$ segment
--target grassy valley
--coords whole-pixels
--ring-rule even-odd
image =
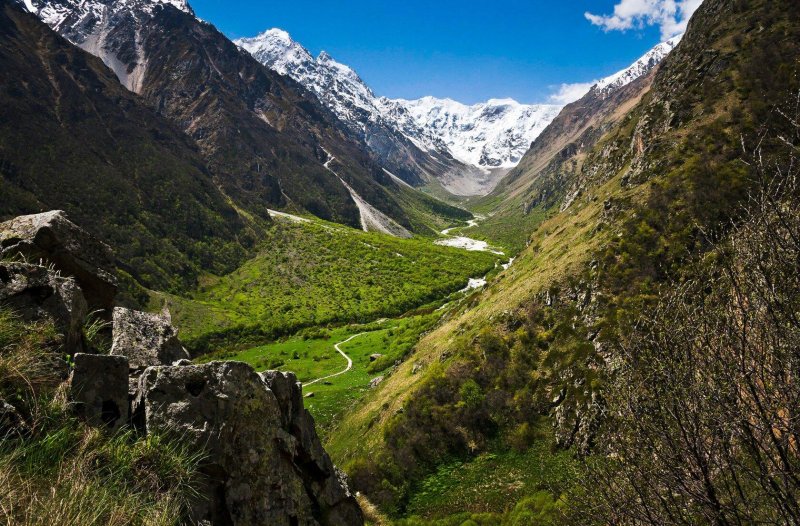
[[[321,432],[325,434],[340,423],[343,414],[353,409],[354,404],[370,390],[370,383],[391,373],[395,363],[404,359],[412,350],[422,333],[430,329],[438,320],[441,315],[440,310],[424,314],[417,314],[395,319],[385,319],[362,325],[353,324],[329,329],[323,328],[306,329],[297,335],[239,351],[219,351],[200,357],[199,362],[227,359],[241,361],[251,364],[258,371],[274,369],[294,372],[302,383],[314,383],[303,388],[306,395],[306,408],[312,413]],[[334,347],[337,346],[353,360],[353,368],[345,372],[347,361]]]
[[[800,398],[800,203],[800,12],[791,0],[703,0],[675,49],[641,66],[640,76],[618,87],[592,90],[563,110],[490,194],[461,199],[431,180],[419,190],[391,176],[302,85],[257,63],[212,27],[168,6],[144,33],[159,60],[142,96],[123,91],[101,64],[34,24],[35,17],[3,7],[11,42],[43,64],[31,84],[40,92],[61,85],[69,96],[44,99],[40,119],[30,121],[75,150],[66,164],[64,181],[80,181],[63,207],[83,206],[100,179],[111,177],[88,229],[119,248],[120,297],[91,314],[77,282],[54,264],[13,263],[48,276],[43,286],[0,265],[0,484],[14,509],[0,504],[0,522],[31,524],[181,524],[200,494],[215,499],[213,524],[280,523],[269,507],[286,497],[286,524],[346,524],[376,526],[587,526],[800,524],[800,424],[793,414]],[[18,145],[35,131],[0,126],[0,189],[14,190],[0,207],[0,217],[61,203],[48,162],[41,178],[26,179],[44,142],[27,152]],[[83,354],[116,365],[115,400],[77,398]],[[129,146],[104,157],[80,142],[114,117],[118,100],[132,116]],[[70,134],[61,111],[97,106],[110,118],[87,118],[87,134]],[[157,432],[161,411],[196,435],[191,449]],[[224,62],[216,73],[202,66],[189,75],[166,78],[164,73],[187,57]],[[402,224],[404,238],[357,229],[375,223],[373,208]],[[36,115],[15,87],[0,81],[0,99]],[[141,327],[127,328],[121,305],[140,308]],[[24,77],[25,65],[8,47],[0,56]],[[81,415],[93,403],[102,423],[97,428]],[[84,156],[91,170],[82,178],[72,162]],[[184,106],[193,96],[220,111]],[[294,373],[303,390],[288,375],[255,375],[268,369]],[[156,152],[134,167],[129,153]],[[171,125],[141,101],[168,111]],[[195,97],[184,88],[196,82],[206,93]],[[215,454],[202,456],[211,439],[220,441]],[[240,496],[257,512],[244,519]],[[103,380],[109,374],[105,365],[90,373]],[[137,370],[130,358],[151,360]],[[18,314],[7,309],[15,301],[25,308]],[[181,172],[171,180],[158,170]]]
[[[430,239],[401,239],[374,233],[369,233],[314,219],[279,217],[271,228],[267,229],[260,253],[235,271],[223,277],[207,277],[196,292],[186,297],[156,293],[151,300],[153,309],[168,308],[187,343],[197,351],[205,352],[245,342],[258,343],[292,334],[304,328],[331,324],[364,323],[383,317],[393,317],[442,298],[466,286],[469,278],[486,275],[504,258],[487,252],[473,252],[435,245]]]

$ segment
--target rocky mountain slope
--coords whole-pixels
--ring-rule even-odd
[[[209,24],[199,21],[185,2],[161,2],[154,0],[111,1],[32,0],[29,4],[44,21],[75,44],[101,58],[116,74],[123,84],[195,140],[212,171],[216,185],[241,208],[258,218],[267,218],[269,206],[302,208],[320,217],[360,227],[360,213],[347,187],[324,166],[328,152],[336,158],[335,171],[362,199],[403,226],[410,226],[408,218],[389,191],[398,184],[368,157],[362,145],[349,137],[336,117],[297,84],[267,68],[242,51]]]
[[[336,61],[323,51],[316,59],[284,30],[271,29],[255,37],[240,39],[235,42],[265,65],[298,81],[312,92],[345,123],[354,135],[364,140],[383,167],[415,186],[436,179],[449,191],[458,195],[484,194],[498,178],[489,175],[491,169],[514,167],[535,138],[559,112],[560,105],[524,105],[512,100],[493,100],[470,107],[453,101],[427,97],[416,101],[394,100],[376,96],[354,70]]]
[[[546,205],[550,212],[529,237],[530,244],[507,270],[419,342],[412,360],[400,365],[342,425],[330,440],[335,459],[348,465],[357,485],[388,511],[401,514],[418,487],[429,488],[450,473],[454,454],[463,461],[455,470],[480,471],[482,482],[499,478],[496,490],[508,496],[507,471],[493,471],[492,457],[508,450],[527,451],[542,442],[585,453],[614,451],[613,443],[598,443],[609,406],[604,394],[643,315],[653,310],[660,295],[692,281],[699,266],[718,273],[719,254],[710,254],[716,242],[723,242],[742,216],[743,209],[761,190],[783,185],[796,154],[797,134],[795,116],[800,58],[798,13],[791,2],[706,0],[694,16],[682,41],[645,83],[652,87],[629,85],[634,102],[620,100],[607,110],[616,115],[608,125],[602,118],[592,145],[573,157],[577,164],[567,174],[565,183]],[[559,506],[582,492],[570,493],[569,468],[552,475],[551,495],[516,493],[535,516],[560,520]],[[675,487],[702,487],[692,452],[682,451],[667,467],[676,482],[658,489],[668,502]],[[706,518],[729,513],[697,502],[681,490],[680,503],[707,510]],[[581,123],[568,132],[569,120],[556,135],[579,137],[585,130]],[[751,159],[759,143],[768,167],[764,172]],[[702,453],[724,456],[732,450],[717,442]],[[476,514],[487,511],[487,499],[464,504]],[[706,482],[721,488],[731,480],[714,472]],[[691,308],[704,304],[700,293],[685,300]],[[624,503],[598,524],[614,522]],[[502,500],[498,513],[508,508],[508,500]],[[636,516],[621,523],[640,523]],[[638,367],[635,355],[627,367]],[[581,116],[578,103],[571,114]]]
[[[144,284],[169,290],[191,286],[200,271],[221,272],[232,270],[254,243],[242,220],[218,187],[197,147],[182,131],[144,104],[141,99],[124,88],[101,61],[70,44],[12,2],[0,4],[0,67],[5,72],[0,82],[0,218],[52,208],[67,209],[90,230],[117,248],[120,266]]]

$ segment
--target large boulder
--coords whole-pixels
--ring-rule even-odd
[[[360,508],[349,490],[345,475],[335,467],[317,435],[313,417],[304,408],[301,384],[293,373],[274,371],[267,371],[260,375],[267,386],[276,396],[281,413],[283,428],[286,433],[281,443],[282,448],[286,454],[291,455],[292,461],[296,466],[303,466],[306,475],[316,472],[317,476],[305,476],[305,484],[310,493],[316,496],[316,501],[326,512],[331,524],[359,524],[363,520]]]
[[[205,451],[208,457],[204,468],[208,483],[191,512],[193,522],[208,521],[212,524],[242,526],[268,524],[278,526],[305,525],[362,525],[363,521],[360,509],[340,475],[330,462],[313,430],[313,422],[305,418],[296,378],[287,376],[273,379],[274,392],[250,366],[237,362],[214,362],[204,365],[150,367],[141,374],[134,406],[134,421],[149,433],[169,434]]]
[[[47,321],[53,324],[58,334],[57,341],[65,353],[72,354],[83,351],[85,347],[83,329],[88,313],[88,308],[80,287],[72,277],[63,277],[55,270],[39,265],[18,262],[0,263],[0,304],[10,309],[24,320],[30,322]]]
[[[173,327],[169,318],[164,315],[140,312],[124,308],[118,307],[113,310],[113,337],[111,354],[127,357],[131,368],[141,370],[147,367],[158,365],[170,365],[179,360],[188,359],[189,355],[178,338],[177,330]]]
[[[51,264],[65,276],[74,276],[82,289],[91,310],[111,309],[117,290],[116,269],[113,254],[110,248],[93,236],[70,221],[63,211],[57,210],[39,214],[20,216],[0,224],[0,258],[22,258],[31,263],[41,261]]]
[[[91,426],[114,431],[128,424],[130,410],[128,392],[128,361],[125,357],[79,353],[74,356],[74,365],[70,386],[70,396],[75,405],[76,412]]]

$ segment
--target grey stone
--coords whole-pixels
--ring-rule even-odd
[[[378,386],[379,384],[383,382],[384,378],[384,376],[378,376],[370,381],[369,386],[370,390]]]
[[[73,278],[64,278],[52,269],[38,265],[18,262],[0,263],[0,304],[10,309],[24,320],[29,322],[48,321],[52,323],[59,335],[56,343],[61,344],[63,353],[72,354],[86,350],[83,334],[83,326],[88,313],[88,308],[80,288]],[[65,373],[66,364],[61,360]]]
[[[188,359],[180,359],[176,361],[171,365],[178,366],[188,366],[193,365],[192,361]]]
[[[14,258],[21,257],[34,264],[40,260],[51,264],[65,276],[73,276],[81,287],[91,310],[111,308],[117,291],[116,269],[113,254],[110,248],[93,236],[70,221],[63,211],[55,211],[18,217],[0,224],[0,256],[4,258]]]
[[[325,452],[314,430],[313,420],[302,407],[301,390],[293,375],[279,373],[260,376],[248,365],[240,362],[213,362],[208,364],[188,366],[161,366],[147,368],[140,377],[137,397],[134,403],[135,418],[147,433],[170,434],[207,453],[204,469],[208,482],[191,511],[192,522],[209,521],[213,524],[240,525],[362,525],[363,520],[360,508]]]
[[[266,371],[260,374],[260,376],[267,386],[274,394],[278,402],[282,418],[282,424],[285,429],[289,429],[295,421],[299,420],[302,412],[304,412],[304,406],[302,398],[302,387],[295,374],[291,372],[273,371]]]
[[[371,354],[369,357],[370,362],[374,362],[383,357],[383,354],[375,353],[376,354]]]
[[[70,390],[71,399],[75,402],[76,411],[90,426],[108,429],[114,431],[126,425],[129,419],[128,376],[129,367],[127,358],[120,356],[97,355],[79,353],[74,356],[74,368],[71,379]]]
[[[118,307],[113,310],[113,337],[111,355],[124,356],[128,357],[130,368],[140,370],[150,366],[161,365],[169,365],[179,360],[188,359],[189,355],[178,338],[177,331],[165,315],[146,313]]]
[[[0,441],[14,435],[20,435],[24,434],[28,431],[28,427],[24,419],[13,405],[0,398]]]

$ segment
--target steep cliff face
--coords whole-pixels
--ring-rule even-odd
[[[337,158],[337,172],[363,199],[406,226],[409,219],[385,187],[392,188],[397,184],[368,157],[362,145],[348,137],[337,118],[296,83],[264,67],[211,26],[197,19],[186,4],[143,0],[125,2],[95,1],[89,2],[36,0],[30,4],[39,16],[70,41],[102,59],[115,72],[120,81],[197,142],[219,188],[239,206],[264,219],[268,216],[267,207],[296,206],[323,218],[359,226],[359,211],[348,190],[324,166],[327,151]]]
[[[251,242],[242,220],[217,187],[195,144],[178,129],[144,104],[141,99],[124,88],[100,60],[76,48],[12,2],[0,4],[0,67],[3,71],[0,84],[0,218],[55,208],[66,210],[85,227],[115,247],[120,265],[146,285],[164,288],[191,287],[199,271],[224,272],[242,260]]]

